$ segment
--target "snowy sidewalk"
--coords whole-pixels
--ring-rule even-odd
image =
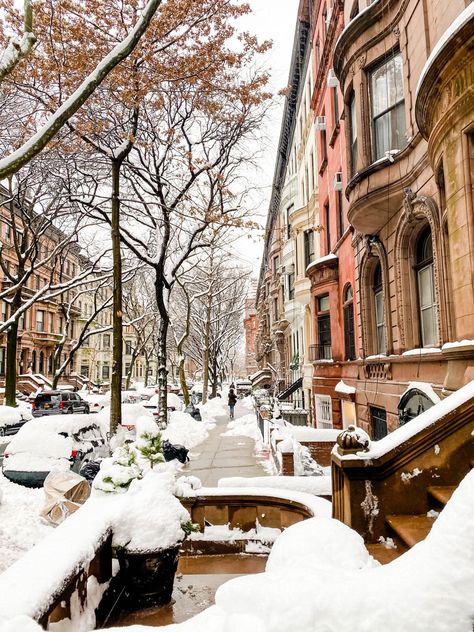
[[[225,477],[251,477],[262,476],[266,474],[264,469],[257,461],[254,455],[255,447],[254,440],[244,436],[222,436],[227,430],[229,416],[218,416],[216,420],[216,427],[210,431],[208,439],[190,452],[190,462],[182,474],[191,474],[200,478],[204,487],[216,487],[219,479]],[[248,415],[249,411],[239,401],[236,406],[235,415],[236,419]]]

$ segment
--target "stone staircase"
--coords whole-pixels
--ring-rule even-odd
[[[427,492],[429,511],[425,514],[420,515],[404,514],[397,514],[387,515],[385,520],[390,540],[386,539],[382,542],[367,544],[367,548],[372,556],[382,564],[386,564],[397,558],[412,547],[425,539],[430,531],[438,513],[441,512],[450,499],[457,487],[456,485],[437,485],[427,487]],[[470,463],[470,469],[474,468],[474,459]]]

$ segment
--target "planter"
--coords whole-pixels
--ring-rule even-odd
[[[180,545],[159,551],[143,553],[121,550],[117,552],[126,593],[127,609],[134,610],[166,605],[171,601],[175,574],[177,568],[180,546]]]

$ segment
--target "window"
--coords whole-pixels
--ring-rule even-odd
[[[45,356],[43,351],[41,351],[39,355],[39,373],[43,375],[45,371]]]
[[[6,224],[5,229],[5,239],[8,243],[10,241],[11,237],[11,226],[8,224]]]
[[[370,414],[372,423],[373,435],[373,440],[379,440],[387,435],[387,431],[386,410],[381,408],[374,407],[370,406]]]
[[[287,208],[286,213],[286,238],[289,239],[291,238],[291,229],[290,216],[293,210],[294,205],[292,204]]]
[[[6,350],[3,346],[1,349],[0,347],[0,375],[4,376],[5,374],[6,360]]]
[[[339,111],[338,92],[337,87],[332,87],[334,88],[331,88],[333,104],[334,126],[338,125],[339,121]]]
[[[355,360],[356,357],[355,348],[354,319],[353,298],[353,290],[351,285],[349,284],[344,292],[344,304],[343,308],[344,318],[344,331],[345,353],[345,360]]]
[[[110,349],[110,335],[108,334],[104,334],[103,337],[103,349]]]
[[[45,312],[42,310],[37,310],[36,313],[36,330],[39,332],[44,332],[45,330]]]
[[[339,190],[334,193],[336,193],[336,202],[338,218],[338,237],[341,238],[344,233],[345,228],[344,223],[344,214],[342,190]]]
[[[326,254],[329,254],[331,250],[331,245],[330,222],[330,213],[329,202],[328,200],[324,206],[325,223],[326,235]]]
[[[350,131],[350,155],[351,163],[350,167],[352,176],[356,174],[357,168],[357,156],[358,152],[357,139],[357,128],[356,105],[355,94],[352,94],[349,105]]]
[[[7,301],[2,301],[2,308],[1,317],[3,322],[4,322],[8,319],[9,307],[8,303],[5,302]]]
[[[110,376],[110,369],[109,365],[103,365],[102,370],[102,379],[104,380],[108,380]]]
[[[273,301],[273,302],[274,322],[278,321],[278,311],[279,313],[278,306],[278,298],[274,298]]]
[[[397,54],[372,72],[370,78],[372,109],[372,117],[375,160],[385,157],[387,151],[401,149],[405,143],[405,118],[403,84],[403,63],[401,54]]]
[[[374,294],[375,316],[376,340],[376,350],[378,354],[385,354],[386,352],[385,332],[384,315],[384,299],[382,283],[382,274],[380,262],[376,268],[374,274],[374,281],[373,290]]]
[[[126,363],[125,366],[125,375],[128,375],[130,372],[131,363]]]
[[[274,257],[273,258],[273,273],[275,276],[278,272],[279,258],[280,257],[276,256]]]
[[[80,370],[80,375],[84,376],[85,377],[89,377],[89,366],[87,365],[81,365]]]
[[[288,297],[289,301],[294,299],[295,291],[294,282],[295,284],[295,275],[294,271],[292,271],[288,273]]]
[[[320,172],[324,171],[325,168],[327,164],[327,139],[326,130],[324,129],[320,131],[320,154],[322,157],[322,161],[320,167]]]
[[[324,428],[329,429],[333,428],[332,413],[332,402],[330,396],[320,395],[315,395],[315,402],[316,422],[317,428]]]
[[[327,8],[325,5],[322,13],[323,23],[322,27],[323,29],[323,41],[325,41],[327,36],[328,19],[328,15]]]
[[[125,354],[127,355],[131,355],[132,353],[132,345],[131,341],[126,341],[125,344]]]
[[[305,264],[305,268],[313,261],[314,253],[314,234],[312,229],[304,231],[304,250]]]
[[[321,56],[321,51],[320,40],[318,37],[316,44],[316,71],[318,71],[320,66]]]
[[[421,337],[421,343],[423,347],[431,347],[437,345],[437,309],[435,295],[433,258],[432,237],[430,228],[429,227],[423,231],[418,240],[416,250],[416,266],[419,314]]]
[[[49,313],[49,331],[50,333],[54,333],[54,318],[52,313]]]
[[[318,351],[317,358],[320,360],[332,359],[331,334],[330,307],[329,294],[317,297],[317,317],[318,339]]]

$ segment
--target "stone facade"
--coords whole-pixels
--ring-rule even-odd
[[[355,230],[356,281],[359,321],[358,358],[350,384],[356,387],[357,422],[375,436],[399,426],[398,405],[402,394],[413,380],[430,383],[440,396],[452,392],[473,378],[474,323],[473,270],[474,243],[472,201],[474,104],[472,82],[472,7],[459,0],[446,4],[432,0],[382,0],[353,15],[348,3],[345,9],[346,28],[338,40],[333,62],[344,94],[349,169],[350,177],[345,191],[349,202],[348,217]],[[464,28],[450,37],[450,24],[464,11],[469,15]],[[429,55],[443,35],[449,41],[427,66]],[[464,340],[468,342],[451,346],[445,343]]]

